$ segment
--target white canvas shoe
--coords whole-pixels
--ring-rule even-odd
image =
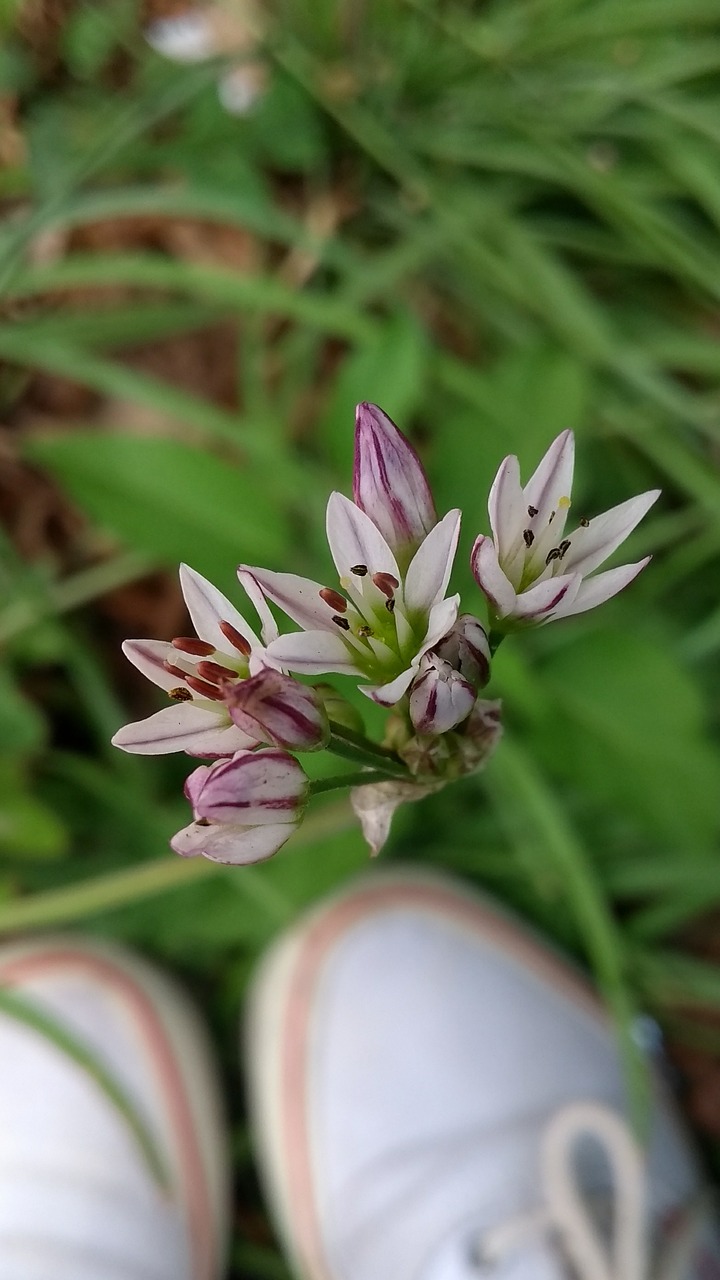
[[[299,1275],[311,1280],[474,1280],[487,1274],[500,1280],[645,1280],[648,1275],[693,1280],[720,1278],[720,1254],[704,1213],[695,1213],[701,1185],[693,1156],[668,1100],[658,1085],[649,1151],[643,1156],[623,1118],[624,1091],[611,1023],[584,979],[521,927],[454,881],[426,875],[375,874],[310,914],[272,949],[256,978],[247,1029],[247,1049],[259,1157],[279,1229]]]
[[[0,1277],[4,1280],[219,1280],[225,1255],[227,1173],[217,1089],[205,1039],[193,1010],[174,984],[140,960],[117,948],[61,937],[0,948],[0,984],[33,1003],[88,1046],[122,1086],[152,1134],[169,1175],[169,1192],[161,1191],[128,1124],[89,1074],[42,1034],[0,1012]]]

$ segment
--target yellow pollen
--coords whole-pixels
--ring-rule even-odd
[[[558,503],[558,508],[562,509],[566,509],[570,508],[571,504],[571,500],[569,496],[564,496],[559,498]]]

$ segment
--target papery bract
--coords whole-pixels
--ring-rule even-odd
[[[459,616],[454,625],[445,637],[439,642],[434,651],[438,656],[446,661],[468,681],[476,690],[483,687],[489,681],[491,656],[489,641],[486,630],[477,618],[469,614],[464,614]]]
[[[277,628],[260,589],[247,574],[240,578],[262,621],[262,641],[232,604],[210,582],[186,565],[180,567],[181,588],[198,637],[179,637],[171,643],[153,640],[127,640],[123,645],[124,654],[147,678],[171,695],[174,705],[118,730],[111,742],[129,753],[162,754],[177,751],[207,757],[232,755],[237,750],[257,744],[261,740],[240,730],[232,722],[224,701],[226,688],[260,670],[263,665],[277,666],[267,655],[266,645],[277,636]]]
[[[607,600],[628,585],[646,565],[651,557],[587,578],[626,539],[660,495],[658,490],[648,491],[591,520],[582,519],[575,531],[565,538],[564,529],[569,508],[574,459],[574,433],[565,431],[553,442],[526,487],[521,487],[518,458],[510,456],[501,464],[491,490],[488,508],[493,538],[481,534],[474,544],[471,560],[474,575],[489,603],[493,627],[498,633],[529,625],[539,625],[586,611]]]
[[[437,514],[424,469],[416,452],[388,416],[377,406],[367,403],[357,405],[356,414],[353,492],[354,503],[367,514],[382,534],[401,567],[405,568],[422,541],[437,523]]]
[[[327,714],[322,701],[312,688],[301,684],[291,677],[270,668],[264,668],[255,675],[232,685],[226,691],[225,704],[235,725],[250,737],[275,746],[300,751],[317,750],[327,745],[330,733]]]
[[[186,781],[185,792],[193,807],[194,821],[174,836],[170,843],[174,851],[184,857],[203,856],[215,861],[231,864],[245,864],[260,861],[272,856],[291,836],[301,821],[309,793],[309,781],[298,761],[286,752],[272,748],[258,751],[241,750],[228,759],[197,768]]]

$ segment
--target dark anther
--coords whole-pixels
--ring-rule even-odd
[[[348,607],[346,599],[338,592],[330,588],[324,588],[319,591],[320,596],[326,604],[337,612],[344,613]]]
[[[389,613],[393,613],[395,609],[395,600],[393,596],[385,601],[385,606]]]
[[[202,640],[192,637],[177,637],[172,640],[172,646],[181,651],[196,656],[202,656],[207,657],[211,655],[215,652],[215,647],[211,644]]]
[[[399,582],[392,574],[385,572],[379,572],[372,575],[373,584],[387,597],[392,597],[393,593],[399,586]]]
[[[359,564],[351,567],[351,572],[356,575],[362,577],[366,576],[368,572],[368,566],[363,564]]]
[[[236,678],[235,672],[218,663],[207,661],[202,661],[197,664],[196,670],[198,676],[212,682],[217,682]]]
[[[366,638],[371,637],[373,634],[372,628],[365,623],[357,628],[357,633],[359,637]]]
[[[534,506],[530,505],[527,510],[528,510],[528,516],[533,519],[538,513],[538,509]]]
[[[205,681],[192,676],[185,676],[186,682],[191,689],[202,697],[216,701],[223,701],[223,694],[216,686]]]
[[[219,621],[219,627],[222,633],[237,650],[246,658],[250,656],[252,650],[250,642],[230,623],[226,621]]]
[[[561,551],[557,548],[553,548],[547,553],[545,564],[548,565],[553,561],[557,559],[561,558]]]
[[[559,545],[558,552],[559,550],[559,559],[562,560],[571,546],[571,543],[569,539],[564,539]]]
[[[186,702],[192,700],[192,695],[189,689],[182,687],[178,687],[168,691],[171,699],[180,702]]]
[[[535,536],[532,530],[528,529],[523,531],[523,537],[526,547],[529,548],[531,547],[534,541]]]
[[[350,624],[347,618],[338,615],[334,615],[332,619],[334,623],[342,629],[346,631],[350,629]]]
[[[211,825],[209,819],[202,817],[196,820],[196,825],[203,827],[207,827]]]
[[[163,666],[166,671],[172,675],[177,677],[184,681],[186,679],[187,673],[179,667],[166,660],[163,662]]]
[[[553,510],[550,515],[548,522],[549,525],[554,519],[556,514],[556,510]]]
[[[579,521],[580,527],[587,528],[590,524],[590,520],[585,517],[581,517]]]

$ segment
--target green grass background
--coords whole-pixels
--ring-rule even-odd
[[[487,490],[502,456],[517,451],[526,474],[560,429],[578,432],[577,513],[590,515],[655,484],[664,495],[627,547],[627,560],[653,551],[653,563],[629,591],[593,614],[504,643],[495,663],[490,694],[503,697],[508,736],[486,772],[400,813],[384,861],[411,860],[456,871],[501,897],[590,967],[617,1014],[637,1095],[643,1090],[628,1031],[635,1010],[651,1010],[675,1037],[720,1053],[720,1035],[704,1011],[720,1009],[720,969],[695,941],[720,904],[720,663],[720,318],[720,18],[715,0],[446,0],[278,0],[260,37],[269,87],[247,117],[225,115],[215,89],[224,62],[178,68],[148,49],[133,0],[67,6],[54,73],[46,75],[23,30],[20,2],[0,3],[0,92],[18,97],[28,153],[0,172],[6,216],[0,232],[0,403],[12,415],[29,372],[45,370],[163,415],[173,428],[160,434],[99,430],[81,418],[60,430],[17,436],[21,457],[50,474],[103,534],[108,556],[59,579],[51,561],[24,563],[6,537],[0,546],[0,931],[65,925],[124,939],[175,970],[204,1000],[228,1075],[239,1191],[234,1263],[238,1277],[281,1277],[281,1258],[247,1218],[256,1196],[235,1057],[237,1011],[256,954],[311,901],[367,865],[362,842],[342,803],[320,804],[296,841],[265,866],[233,871],[172,858],[166,837],[186,820],[180,785],[187,761],[131,758],[109,747],[110,734],[129,717],[95,619],[94,602],[110,588],[186,558],[241,604],[233,570],[241,559],[327,578],[322,509],[330,487],[350,488],[354,401],[377,400],[419,443],[441,510],[460,504],[465,523],[454,581],[470,610],[481,604],[466,565],[473,536],[487,529]],[[261,247],[256,268],[243,274],[154,251],[77,252],[35,264],[28,250],[39,234],[132,215],[197,218],[250,231]],[[123,353],[146,341],[199,330],[223,318],[237,321],[237,412],[130,367]],[[341,189],[351,211],[327,234],[307,214]],[[278,267],[293,250],[314,263],[303,288],[293,287]],[[132,302],[107,305],[106,286],[134,288]],[[84,288],[83,309],[63,307],[61,290]],[[118,57],[125,69],[122,90],[107,87]]]

